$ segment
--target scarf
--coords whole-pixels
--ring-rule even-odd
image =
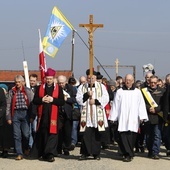
[[[101,131],[105,131],[104,120],[104,114],[105,114],[103,109],[99,106],[96,105],[96,114],[97,114],[96,118],[97,116],[96,120],[97,118],[98,130]],[[87,117],[88,106],[88,102],[87,100],[85,106],[82,107],[81,113],[80,128],[80,132],[84,132],[86,127]],[[95,83],[95,92],[96,90],[95,96],[96,94],[95,98],[97,99],[101,97],[102,95],[102,88],[100,83],[96,82]],[[84,86],[83,84],[82,89],[83,94],[85,94],[88,90],[88,89],[85,84]]]
[[[108,103],[105,107],[105,109],[107,120],[110,114],[111,107],[109,101]],[[108,86],[104,84],[106,88],[107,92],[108,90]]]
[[[57,134],[57,127],[58,111],[58,106],[57,106],[53,104],[52,105],[51,111],[50,126],[50,133],[53,134]],[[38,130],[40,123],[42,115],[43,107],[43,105],[39,105],[38,108],[38,117],[37,130]],[[54,84],[54,89],[52,95],[53,98],[58,98],[59,90],[58,85]],[[44,97],[45,89],[45,84],[43,84],[40,86],[39,93],[39,97]]]

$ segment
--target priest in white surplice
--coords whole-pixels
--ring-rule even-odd
[[[139,126],[142,121],[148,121],[148,118],[145,103],[141,91],[134,86],[134,78],[131,74],[127,74],[125,77],[125,85],[117,91],[114,99],[109,118],[109,120],[113,123],[118,120],[119,143],[119,146],[121,151],[123,155],[123,161],[128,162],[130,162],[134,156],[134,152],[133,151]]]
[[[109,101],[109,96],[105,86],[102,84],[96,81],[96,73],[94,70],[92,78],[89,74],[89,70],[86,71],[87,79],[87,83],[79,86],[78,90],[77,91],[76,99],[78,103],[80,106],[81,111],[80,130],[83,134],[80,153],[82,154],[79,160],[85,160],[90,155],[94,157],[94,159],[100,160],[101,140],[101,135],[102,131],[105,131],[105,128],[108,127],[108,124],[106,116],[105,109],[104,108]],[[92,87],[89,87],[91,83]]]

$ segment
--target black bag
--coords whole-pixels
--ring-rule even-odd
[[[80,109],[78,108],[74,108],[72,111],[72,120],[78,120],[76,121],[80,120],[80,114],[81,116]]]

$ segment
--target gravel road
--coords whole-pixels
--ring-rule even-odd
[[[78,161],[80,148],[76,147],[74,151],[71,151],[69,156],[60,155],[62,156],[60,157],[56,157],[54,162],[51,163],[38,160],[32,160],[24,159],[20,161],[16,161],[15,159],[15,155],[11,154],[8,158],[0,158],[0,170],[86,170],[139,170],[169,170],[170,168],[170,157],[166,157],[166,151],[163,145],[161,148],[160,158],[159,160],[155,160],[148,158],[147,157],[147,151],[144,153],[138,153],[131,162],[122,162],[122,160],[117,150],[118,150],[117,146],[115,146],[111,145],[110,149],[104,150],[102,150],[101,155],[101,160],[95,160],[91,157],[88,158],[88,160],[82,161]]]

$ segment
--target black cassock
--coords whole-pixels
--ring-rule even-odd
[[[82,140],[80,153],[87,156],[93,155],[94,156],[98,156],[100,154],[101,148],[101,134],[98,130],[97,128],[91,127],[86,127],[85,132],[83,134]]]
[[[38,86],[33,101],[34,104],[39,105],[43,104],[42,115],[39,128],[36,134],[35,140],[30,154],[31,158],[35,158],[36,159],[42,157],[40,156],[45,156],[48,154],[52,154],[54,157],[57,153],[58,135],[59,134],[51,134],[49,133],[50,125],[50,121],[52,105],[51,103],[42,103],[42,99],[43,98],[39,97],[39,87],[41,86]],[[53,103],[54,104],[58,106],[60,106],[64,105],[64,96],[61,87],[59,87],[59,94],[58,98],[54,98]],[[46,84],[45,88],[45,92],[44,96],[47,95],[52,96],[54,86],[49,87],[48,88]],[[58,125],[58,122],[57,123]]]

